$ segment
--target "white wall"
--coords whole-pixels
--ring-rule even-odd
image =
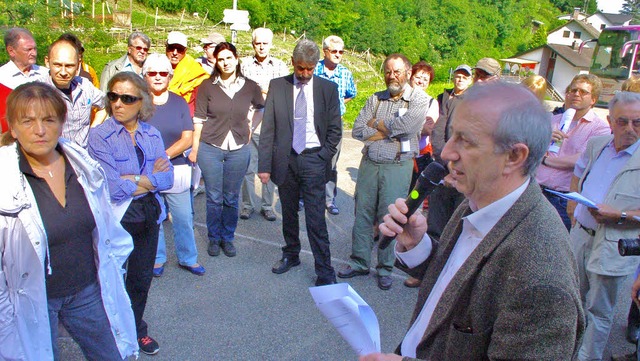
[[[556,89],[560,94],[564,95],[564,91],[566,87],[570,84],[574,76],[583,73],[587,73],[587,70],[581,71],[577,68],[574,67],[562,58],[558,56],[556,60],[553,76],[551,82]]]
[[[605,18],[601,16],[602,15],[598,13],[590,16],[587,20],[587,22],[593,26],[593,27],[599,31],[602,31],[601,25],[610,26],[612,25],[612,24],[608,22]]]
[[[581,26],[575,23],[576,22],[571,22],[559,29],[551,33],[547,37],[547,43],[551,44],[572,45],[575,40],[578,47],[583,41],[588,40],[592,38],[590,34]],[[588,48],[592,48],[595,46],[595,42],[584,45]],[[574,38],[576,31],[581,33],[579,38]],[[564,32],[569,30],[569,37],[564,37]]]

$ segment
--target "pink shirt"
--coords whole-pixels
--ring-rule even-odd
[[[561,145],[558,153],[547,152],[547,157],[551,158],[581,154],[585,151],[588,139],[594,136],[605,135],[611,134],[611,130],[607,121],[598,117],[593,110],[589,110],[585,116],[579,120],[577,125],[567,133],[568,138],[564,139]],[[573,169],[561,170],[542,165],[537,169],[536,181],[541,185],[554,190],[568,192],[571,180],[573,173]],[[553,116],[551,120],[553,129],[558,129],[561,125],[562,114],[558,114]]]

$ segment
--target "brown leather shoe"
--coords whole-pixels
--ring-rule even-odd
[[[407,287],[412,288],[416,288],[420,286],[421,282],[421,280],[410,276],[404,281],[404,285]]]

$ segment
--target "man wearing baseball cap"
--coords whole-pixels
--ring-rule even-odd
[[[209,73],[191,56],[187,54],[188,40],[186,35],[177,31],[171,31],[168,35],[166,46],[166,54],[174,70],[174,74],[169,84],[168,90],[177,94],[184,98],[189,105],[191,115],[193,115],[195,99],[193,93],[196,87],[205,79],[209,77]]]
[[[209,34],[207,38],[202,38],[201,42],[203,49],[204,55],[196,59],[206,71],[210,74],[212,74],[215,66],[216,61],[213,54],[217,44],[221,43],[226,41],[225,37],[219,33],[214,32]]]
[[[487,57],[479,60],[474,68],[473,67],[474,72],[473,77],[474,83],[478,83],[496,80],[499,79],[501,71],[501,66],[497,60],[492,58]]]

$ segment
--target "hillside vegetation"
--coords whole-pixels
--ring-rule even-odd
[[[345,123],[350,125],[368,96],[384,87],[380,70],[381,63],[385,53],[402,52],[413,61],[423,59],[433,64],[436,70],[436,80],[428,91],[433,97],[441,92],[448,80],[450,70],[461,63],[474,64],[479,58],[487,56],[502,58],[531,47],[545,37],[532,32],[533,20],[544,22],[541,32],[561,24],[555,17],[578,4],[582,0],[410,0],[406,1],[374,0],[333,1],[325,0],[238,0],[238,8],[249,10],[251,27],[267,26],[275,31],[273,55],[288,62],[295,42],[303,35],[320,43],[325,35],[338,34],[345,40],[347,51],[344,62],[353,71],[359,90],[358,97],[348,105]],[[43,64],[48,45],[62,33],[70,31],[78,35],[85,44],[85,59],[99,74],[107,61],[117,58],[126,51],[126,38],[130,29],[114,27],[115,0],[104,1],[106,17],[102,17],[103,1],[95,1],[95,19],[92,15],[92,0],[73,1],[77,10],[72,18],[68,8],[71,0],[63,0],[67,11],[62,14],[59,0],[29,0],[0,2],[0,29],[15,26],[27,27],[34,33],[38,46],[38,63]],[[162,52],[168,30],[181,30],[190,37],[190,55],[199,56],[198,40],[212,31],[220,32],[230,40],[231,31],[222,21],[224,9],[232,8],[232,0],[142,0],[133,2],[132,28],[143,31],[152,37],[152,51]],[[239,32],[236,43],[242,56],[252,54],[249,32]],[[119,12],[129,12],[129,1],[119,0]],[[0,54],[0,65],[9,59],[3,50]]]

